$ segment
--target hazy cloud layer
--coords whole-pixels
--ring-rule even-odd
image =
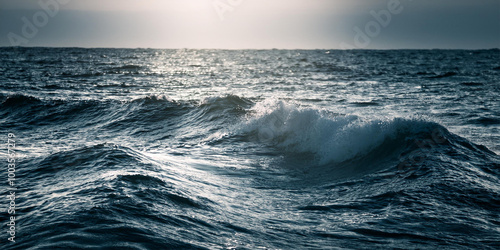
[[[187,48],[306,48],[342,48],[341,44],[361,48],[500,48],[500,0],[467,1],[463,0],[399,0],[360,0],[352,1],[330,0],[165,0],[161,1],[149,0],[144,1],[128,0],[43,0],[37,1],[15,0],[0,0],[0,46],[10,46],[14,42],[26,46],[124,47]]]

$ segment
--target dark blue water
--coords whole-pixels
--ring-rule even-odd
[[[0,184],[2,190],[0,244],[2,249],[106,248],[115,249],[498,249],[500,236],[500,132],[500,51],[399,50],[395,51],[186,50],[41,48],[0,48],[0,136],[4,145],[0,153],[5,165]],[[15,159],[15,180],[9,184],[7,166],[10,159]],[[14,238],[9,231],[10,216],[15,216]],[[11,192],[15,193],[15,215],[10,208]]]

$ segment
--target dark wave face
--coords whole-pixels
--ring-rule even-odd
[[[8,171],[4,171],[1,186],[5,198],[0,205],[9,208],[11,192],[15,193],[15,215],[10,208],[2,211],[1,249],[55,249],[59,248],[150,249],[499,249],[500,202],[499,109],[498,100],[500,75],[498,60],[500,51],[292,51],[242,51],[196,50],[0,48],[0,133],[6,146],[0,153],[5,162],[15,159],[14,180],[8,183]],[[9,233],[11,217],[15,216],[14,236]]]

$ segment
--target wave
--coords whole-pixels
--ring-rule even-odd
[[[182,211],[205,211],[213,202],[204,197],[200,197],[190,190],[191,185],[189,181],[165,169],[165,166],[151,158],[133,149],[112,144],[96,144],[59,152],[44,157],[32,158],[26,163],[35,167],[22,169],[23,177],[31,181],[22,186],[29,187],[29,199],[20,199],[23,206],[22,214],[27,219],[22,222],[25,231],[31,236],[17,243],[16,249],[37,245],[47,248],[61,247],[74,248],[82,248],[90,246],[102,246],[116,247],[127,238],[130,242],[121,246],[141,249],[145,247],[158,248],[196,248],[185,240],[178,240],[178,235],[159,238],[155,241],[151,240],[159,233],[150,225],[167,227],[173,233],[176,227],[203,227],[208,222],[197,222],[192,218],[183,215]],[[41,246],[38,239],[44,239]]]
[[[361,107],[376,106],[380,106],[380,103],[373,101],[369,101],[367,102],[352,102],[351,104],[355,106]]]
[[[479,118],[473,119],[468,121],[469,124],[475,124],[484,126],[488,126],[499,125],[500,123],[500,118],[488,117],[481,117]]]
[[[434,79],[446,78],[449,77],[457,75],[457,73],[455,72],[448,72],[441,74],[429,77],[429,78]]]
[[[68,123],[80,123],[80,125],[85,125],[89,122],[99,122],[101,118],[104,118],[108,112],[105,112],[106,108],[110,106],[111,101],[85,100],[46,99],[42,99],[37,97],[19,94],[4,96],[0,106],[0,114],[4,115],[8,122],[5,124],[11,124],[15,127],[32,126],[61,125]]]
[[[130,102],[135,104],[144,105],[166,104],[180,104],[166,95],[150,95],[148,96],[142,97],[134,99],[131,101]]]
[[[320,215],[330,227],[333,217],[343,225],[342,231],[377,243],[379,234],[390,239],[402,237],[425,240],[439,238],[440,232],[420,230],[421,217],[429,221],[447,221],[449,227],[475,231],[475,235],[483,235],[491,229],[484,229],[483,225],[494,228],[494,222],[471,224],[469,218],[453,221],[457,215],[498,210],[498,174],[499,161],[491,151],[451,133],[440,124],[416,118],[378,118],[339,114],[328,110],[303,107],[282,101],[266,100],[259,102],[234,95],[207,98],[201,101],[176,101],[164,95],[145,96],[124,102],[112,100],[50,100],[19,95],[2,97],[10,105],[6,109],[30,110],[40,106],[38,117],[54,117],[53,125],[74,119],[88,138],[105,129],[116,131],[111,138],[128,145],[119,145],[97,142],[83,144],[72,142],[71,148],[48,154],[24,159],[20,174],[25,182],[20,204],[25,219],[22,224],[30,236],[19,243],[16,248],[29,248],[44,239],[41,247],[81,248],[91,246],[102,247],[195,249],[216,248],[222,244],[220,235],[245,234],[241,239],[260,237],[266,241],[270,227],[281,226],[285,229],[272,232],[286,240],[273,244],[278,248],[292,248],[297,242],[312,237],[345,239],[344,235],[318,230],[298,232],[303,237],[294,242],[289,240],[297,225],[293,219],[274,218],[277,213],[296,216],[300,220]],[[193,146],[183,155],[169,149],[156,154],[135,149],[137,141],[171,142],[162,138],[169,135],[180,143],[194,143],[184,138],[194,135],[205,138],[229,130],[228,136],[220,138],[218,142],[228,143],[212,152],[204,146],[219,147],[217,143],[201,145],[207,154],[223,149],[228,155],[200,155]],[[262,156],[277,166],[279,174],[267,174],[267,169],[253,168],[255,162],[261,162]],[[237,152],[243,152],[248,169],[232,168],[241,159]],[[281,167],[287,165],[312,166],[295,172]],[[402,219],[409,222],[403,226],[407,229],[401,233],[393,225],[400,225]],[[414,209],[426,209],[433,212],[420,214],[414,219]],[[254,148],[265,148],[267,154],[253,154]],[[98,121],[93,128],[81,122]],[[367,224],[352,223],[353,220],[368,220]],[[219,171],[226,164],[231,166],[231,170]],[[224,161],[229,154],[233,162]],[[405,172],[394,178],[396,171]],[[136,137],[139,130],[147,131]],[[443,211],[453,216],[442,216]],[[347,219],[346,212],[354,216]]]
[[[103,76],[106,74],[103,72],[93,72],[77,73],[63,72],[61,75],[61,76],[66,77],[82,78],[86,78],[97,77]]]
[[[242,130],[253,135],[253,138],[276,147],[290,152],[301,153],[314,153],[320,165],[332,162],[338,163],[364,155],[371,151],[388,139],[396,139],[400,133],[413,134],[431,129],[438,125],[418,120],[393,119],[377,120],[366,120],[354,115],[334,115],[322,110],[307,108],[302,109],[282,101],[272,104],[266,103],[255,107],[255,116],[250,119]]]
[[[485,84],[478,82],[462,82],[461,85],[468,86],[482,86]]]
[[[124,66],[114,67],[107,68],[105,72],[109,74],[115,74],[130,73],[134,74],[138,73],[142,70],[143,70],[147,69],[143,66],[137,65],[122,65]]]
[[[180,102],[163,95],[150,95],[126,101],[122,101],[110,99],[97,100],[67,99],[57,99],[41,98],[28,95],[9,95],[0,97],[0,112],[4,121],[3,126],[7,128],[29,129],[34,128],[40,129],[53,127],[59,130],[72,131],[87,131],[88,136],[92,135],[98,137],[98,131],[117,132],[124,135],[143,136],[155,140],[163,140],[174,137],[180,140],[185,140],[197,138],[201,139],[206,135],[236,123],[246,114],[248,108],[254,104],[251,100],[233,95],[207,98],[201,101],[186,101]]]
[[[251,100],[234,95],[225,95],[227,96],[216,97],[212,97],[204,99],[199,105],[199,106],[205,114],[212,116],[222,116],[227,118],[234,117],[245,114],[247,109],[251,107],[254,103]]]
[[[437,123],[418,118],[364,118],[354,115],[341,115],[323,110],[308,108],[301,108],[283,101],[258,103],[249,114],[248,120],[236,130],[236,134],[245,134],[245,140],[261,143],[293,157],[293,161],[297,161],[296,155],[313,156],[304,158],[311,164],[311,159],[315,165],[337,165],[355,161],[357,165],[361,164],[370,165],[374,161],[391,160],[393,167],[409,161],[415,162],[412,152],[419,151],[418,153],[426,152],[431,148],[442,150],[458,145],[467,145],[467,150],[490,155],[494,154],[485,147],[471,143],[464,139],[452,134],[444,127]]]
[[[253,103],[252,101],[246,98],[240,97],[236,95],[230,95],[232,94],[229,95],[216,97],[212,97],[204,99],[201,103],[202,106],[213,106],[225,108],[229,106],[234,107],[247,107]]]
[[[43,102],[39,99],[35,97],[27,95],[17,94],[13,94],[15,95],[5,96],[1,96],[3,100],[1,101],[2,106],[7,107],[16,107],[26,105],[37,105]]]
[[[101,77],[109,74],[113,75],[114,74],[138,74],[147,69],[146,67],[138,65],[122,65],[124,66],[109,67],[99,67],[86,71],[81,70],[77,72],[67,72],[67,71],[60,73],[60,77],[77,78],[81,78],[86,79],[90,78]],[[105,66],[108,64],[103,64]]]
[[[143,106],[161,104],[173,104],[178,105],[195,106],[196,102],[179,102],[165,95],[150,95],[133,99],[128,101],[121,101],[109,99],[99,100],[87,99],[66,99],[50,98],[52,99],[44,98],[44,99],[30,95],[19,94],[5,95],[0,93],[0,103],[5,106],[21,108],[25,105],[39,105],[64,104],[82,102],[98,104],[96,103],[115,103],[126,104],[131,103],[131,104]],[[196,106],[204,108],[206,107],[212,109],[217,110],[217,108],[223,109],[230,108],[247,108],[254,103],[251,100],[234,95],[224,95],[226,96],[211,97],[201,100]]]
[[[234,140],[245,140],[273,147],[281,152],[292,154],[302,154],[311,155],[317,165],[335,164],[360,158],[378,151],[390,151],[393,155],[416,149],[416,141],[437,140],[437,134],[441,137],[451,137],[450,133],[442,125],[417,118],[364,118],[354,115],[335,114],[330,111],[311,108],[300,108],[295,105],[281,101],[266,100],[256,103],[249,99],[233,95],[206,98],[199,102],[178,102],[164,95],[151,95],[127,101],[105,100],[43,100],[36,97],[23,95],[11,95],[3,98],[0,108],[0,113],[6,114],[12,126],[23,124],[29,126],[52,125],[63,126],[77,124],[81,129],[90,128],[118,131],[131,135],[152,136],[157,139],[163,139],[174,136],[179,137],[198,138],[196,142],[208,138],[205,142],[214,145],[228,138],[213,135],[231,134]],[[498,123],[497,119],[484,118],[472,122],[484,125],[493,125]],[[376,105],[372,102],[363,105]],[[17,115],[21,113],[29,114],[24,116]]]

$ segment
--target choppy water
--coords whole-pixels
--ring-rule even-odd
[[[500,234],[500,145],[500,62],[500,50],[470,51],[417,50],[381,51],[324,51],[263,50],[258,51],[112,49],[0,48],[0,136],[6,146],[9,133],[15,135],[16,180],[12,187],[7,184],[7,170],[0,178],[4,198],[16,186],[16,243],[8,242],[8,198],[1,199],[2,223],[0,242],[2,249],[105,248],[128,249],[419,249],[498,249]],[[7,166],[7,145],[0,154]]]

